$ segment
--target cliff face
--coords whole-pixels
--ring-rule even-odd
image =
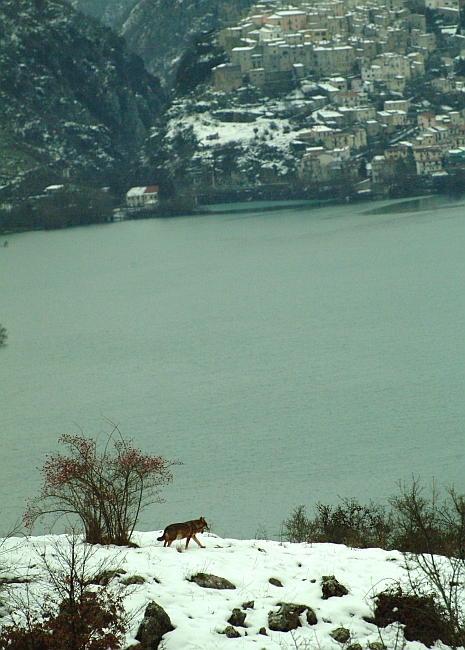
[[[60,0],[3,0],[0,4],[0,185],[25,176],[48,176],[58,169],[71,168],[74,180],[96,183],[107,183],[130,164],[137,154],[152,124],[162,109],[164,97],[158,80],[147,73],[141,60],[127,51],[123,40],[105,27],[71,8]]]
[[[78,8],[93,14],[112,26],[126,38],[129,49],[142,57],[149,72],[160,77],[165,84],[170,85],[174,79],[179,62],[200,33],[217,28],[224,20],[236,20],[244,10],[251,6],[252,0],[176,0],[119,0],[115,3],[110,0],[69,0]]]
[[[132,8],[135,6],[138,0],[66,0],[72,7],[96,18],[112,28],[118,29],[124,22]]]

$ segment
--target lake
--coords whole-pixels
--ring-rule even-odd
[[[174,482],[162,492],[166,502],[143,511],[138,529],[154,531],[172,522],[205,516],[217,534],[228,537],[279,536],[281,522],[301,503],[311,515],[316,502],[338,503],[338,495],[385,502],[397,490],[396,482],[418,476],[427,482],[434,478],[465,493],[464,466],[465,398],[465,202],[436,199],[310,207],[289,205],[265,212],[219,212],[207,216],[125,222],[109,225],[4,236],[10,245],[0,248],[0,321],[8,330],[8,346],[0,350],[1,535],[21,516],[27,499],[37,495],[45,454],[57,449],[57,438],[63,433],[94,435],[109,429],[102,418],[109,418],[144,451],[184,462],[174,469]]]

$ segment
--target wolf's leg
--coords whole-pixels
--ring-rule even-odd
[[[205,548],[205,546],[200,543],[195,534],[192,537],[192,538],[201,548]]]

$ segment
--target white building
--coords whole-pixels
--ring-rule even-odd
[[[143,187],[132,187],[126,194],[126,203],[128,207],[142,207],[156,204],[158,201],[158,186],[145,186]]]

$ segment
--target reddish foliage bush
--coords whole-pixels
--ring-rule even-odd
[[[27,528],[31,529],[37,519],[45,515],[54,515],[56,519],[66,515],[79,517],[84,527],[86,542],[91,543],[126,545],[130,543],[130,539],[142,509],[153,502],[163,502],[158,492],[173,479],[170,467],[181,463],[166,460],[161,456],[146,455],[132,445],[132,441],[123,438],[115,425],[102,451],[98,448],[96,440],[79,435],[62,435],[58,441],[67,448],[67,452],[48,455],[42,470],[43,482],[39,496],[29,503],[23,519]]]

